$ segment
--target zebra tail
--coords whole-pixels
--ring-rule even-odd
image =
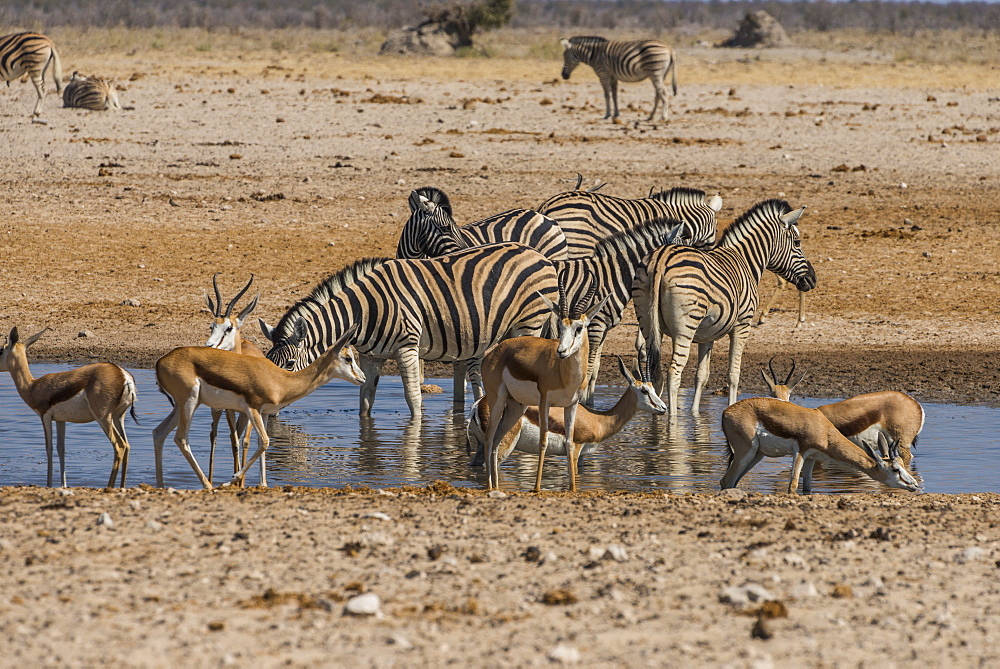
[[[649,263],[653,258],[649,258],[637,271],[633,289],[633,297],[634,307],[640,329],[640,337],[645,340],[646,374],[659,395],[663,390],[660,344],[662,339],[660,327],[659,308],[660,281],[656,280],[655,272],[651,272]]]
[[[673,95],[676,96],[678,92],[677,80],[676,75],[676,57],[675,53],[672,48],[670,51],[670,63],[668,67],[671,73],[672,81],[672,87]]]
[[[52,75],[56,88],[56,92],[62,92],[62,71],[60,58],[54,46],[51,49],[51,54],[50,61],[52,65]],[[44,77],[44,69],[43,71],[43,79]],[[46,67],[49,66],[47,62]]]

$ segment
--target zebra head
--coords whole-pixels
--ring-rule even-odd
[[[568,80],[572,72],[581,62],[574,51],[572,43],[568,39],[562,38],[560,42],[564,50],[563,55],[564,63],[561,75],[563,80]]]
[[[275,329],[269,328],[265,329],[265,323],[261,321],[262,330],[267,338],[272,341],[272,347],[266,356],[270,361],[280,368],[290,371],[297,371],[306,367],[311,361],[306,359],[306,341],[307,327],[305,321],[300,318],[295,322],[292,332],[283,338],[275,333]]]
[[[800,209],[784,213],[779,218],[783,226],[782,244],[784,252],[776,255],[774,266],[766,267],[793,284],[799,290],[804,292],[813,289],[817,284],[817,279],[815,271],[809,260],[805,257],[801,244],[801,237],[796,223],[807,208],[803,205]],[[785,207],[790,208],[786,202]]]
[[[438,256],[468,248],[468,244],[454,221],[450,202],[446,194],[438,188],[424,187],[411,192],[408,201],[411,213],[403,229],[397,248],[397,258],[415,259]]]
[[[733,243],[749,244],[763,263],[763,267],[788,281],[801,291],[809,291],[817,285],[817,279],[814,268],[804,254],[797,222],[805,210],[805,206],[793,211],[785,200],[771,199],[759,203],[743,214],[725,231],[718,246],[727,246]]]

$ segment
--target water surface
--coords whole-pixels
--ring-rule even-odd
[[[348,486],[380,487],[427,484],[439,479],[457,486],[485,486],[485,470],[471,467],[465,451],[464,412],[453,412],[450,394],[424,395],[424,418],[416,424],[410,420],[398,376],[381,379],[372,418],[358,416],[358,388],[336,380],[283,411],[270,425],[271,443],[267,456],[269,485]],[[719,423],[726,397],[705,397],[701,416],[682,415],[674,421],[641,413],[597,452],[581,459],[579,485],[584,490],[659,490],[677,493],[717,491],[729,457]],[[1000,422],[1000,408],[926,403],[926,423],[911,468],[929,493],[1000,492],[1000,447],[996,429]],[[41,423],[19,398],[8,373],[0,376],[0,485],[46,485],[46,461]],[[156,388],[153,370],[132,370],[138,385],[137,411],[142,425],[125,423],[132,449],[127,484],[156,483],[151,431],[171,410],[167,399]],[[96,423],[67,426],[67,481],[70,486],[100,487],[106,485],[112,460],[112,448]],[[817,466],[814,476],[815,493],[876,491],[902,495],[852,470]],[[740,483],[742,489],[766,493],[781,492],[787,487],[791,458],[762,460]],[[178,488],[199,488],[198,480],[170,437],[164,446],[164,484]],[[536,455],[514,453],[502,466],[505,488],[528,490],[534,486]],[[208,471],[209,410],[199,407],[191,433],[192,448],[204,472]],[[546,489],[565,489],[569,486],[565,456],[548,456],[543,484]],[[216,455],[215,484],[227,481],[233,465],[224,419]],[[622,390],[599,386],[597,405],[606,408],[615,402]],[[66,368],[54,365],[33,365],[36,376]],[[831,400],[799,398],[800,405],[816,406]],[[256,484],[259,477],[256,466],[248,476],[248,483]],[[690,395],[682,393],[682,406],[689,406]],[[450,379],[435,382],[450,390]],[[58,461],[56,457],[54,480],[58,481]]]

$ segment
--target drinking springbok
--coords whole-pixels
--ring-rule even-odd
[[[47,374],[35,379],[29,368],[26,351],[50,328],[45,328],[22,342],[17,327],[13,327],[0,354],[0,370],[9,372],[20,396],[30,408],[38,414],[42,421],[47,459],[47,486],[52,487],[53,462],[52,443],[52,422],[56,424],[61,487],[67,487],[65,464],[65,423],[88,423],[96,420],[114,448],[114,458],[107,488],[113,488],[119,469],[121,473],[120,487],[125,488],[130,447],[124,427],[125,413],[131,412],[133,420],[137,420],[134,410],[136,387],[133,376],[122,368],[109,362],[97,363],[66,371]]]

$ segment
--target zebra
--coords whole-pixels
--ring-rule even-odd
[[[38,98],[31,116],[39,116],[44,95],[44,76],[50,65],[52,66],[52,76],[58,93],[62,88],[62,73],[60,60],[52,39],[40,34],[29,32],[23,32],[6,35],[0,38],[0,76],[9,86],[11,81],[25,76],[30,78],[35,88]]]
[[[672,93],[677,96],[676,57],[673,49],[663,42],[651,39],[632,41],[610,41],[605,38],[596,36],[576,36],[562,40],[564,65],[562,71],[562,79],[568,80],[572,72],[581,62],[591,66],[602,84],[606,106],[605,119],[612,117],[611,103],[613,98],[614,108],[613,119],[619,119],[618,82],[639,82],[647,78],[651,80],[655,91],[654,105],[648,121],[653,120],[659,106],[661,119],[666,122],[668,104],[666,88],[664,84],[667,74],[671,74]]]
[[[440,256],[474,246],[505,241],[518,242],[535,249],[550,259],[568,258],[566,238],[558,224],[550,219],[531,210],[517,209],[505,212],[459,227],[454,220],[450,200],[442,190],[431,187],[423,187],[411,192],[408,200],[411,213],[401,232],[397,247],[397,258],[415,259]],[[453,404],[463,405],[465,400],[467,371],[464,362],[456,362],[453,375]]]
[[[411,213],[401,232],[397,247],[397,258],[413,259],[439,256],[474,246],[505,241],[519,242],[534,249],[550,259],[565,259],[568,251],[565,235],[556,222],[532,210],[514,209],[459,227],[454,220],[450,200],[442,190],[430,186],[411,191],[408,201]]]
[[[75,71],[63,91],[63,106],[67,108],[80,108],[98,111],[102,111],[110,109],[122,109],[113,84],[109,81],[103,79],[84,77]]]
[[[678,237],[688,244],[700,248],[714,246],[717,230],[716,214],[722,209],[722,198],[717,194],[707,199],[705,191],[680,187],[653,193],[646,198],[627,199],[586,191],[574,190],[553,196],[540,205],[536,210],[556,221],[562,229],[567,239],[570,257],[590,256],[601,239],[644,222],[660,218],[672,218],[685,222],[685,227]]]
[[[692,412],[698,414],[701,396],[708,379],[710,358],[713,342],[728,334],[730,338],[729,359],[729,404],[736,402],[742,352],[748,338],[758,301],[758,284],[765,269],[776,273],[804,292],[814,288],[817,282],[815,270],[802,251],[797,222],[806,207],[794,211],[785,200],[771,199],[756,204],[724,230],[716,247],[708,251],[672,246],[663,247],[653,252],[637,272],[632,290],[640,329],[636,344],[640,359],[647,357],[658,393],[663,387],[660,359],[661,334],[669,335],[673,342],[668,385],[668,403],[672,417],[677,414],[680,379],[693,342],[698,342],[698,365]]]
[[[354,344],[361,354],[366,380],[361,390],[360,414],[369,416],[381,368],[386,359],[395,358],[403,381],[407,403],[413,417],[421,416],[419,360],[469,361],[477,398],[483,395],[478,363],[488,348],[510,336],[539,335],[549,323],[550,310],[542,298],[555,299],[559,288],[554,264],[535,250],[513,242],[480,246],[429,260],[370,258],[358,261],[320,283],[311,294],[291,307],[273,329],[261,320],[261,328],[273,345],[266,356],[277,365],[290,370],[302,369],[322,353],[351,325],[360,325]]]
[[[588,328],[589,344],[588,385],[582,396],[582,401],[589,402],[593,394],[600,367],[602,350],[608,331],[620,323],[625,309],[632,298],[631,291],[636,270],[655,249],[667,244],[673,244],[683,226],[682,222],[672,219],[658,219],[621,231],[601,241],[590,257],[555,262],[560,284],[572,304],[581,310],[588,307],[586,295],[595,291],[600,295],[610,295],[609,301],[593,319]]]

